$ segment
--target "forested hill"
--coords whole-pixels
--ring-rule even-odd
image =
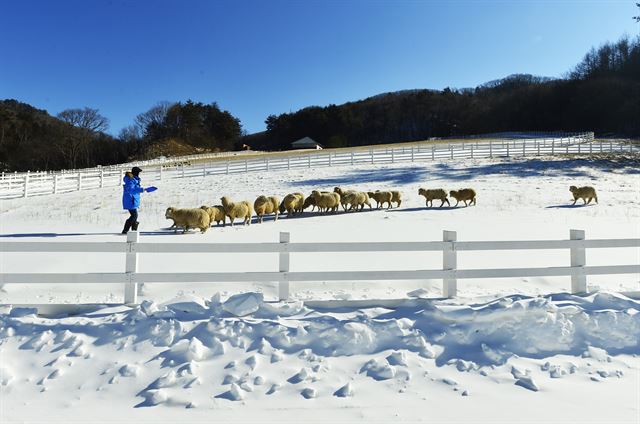
[[[338,147],[425,139],[436,136],[453,136],[508,131],[571,131],[592,130],[599,134],[608,133],[629,136],[640,136],[640,37],[633,40],[623,38],[615,44],[606,44],[589,52],[579,64],[562,79],[541,78],[530,75],[514,75],[470,89],[412,90],[377,95],[361,101],[323,107],[308,107],[293,113],[269,116],[266,121],[267,132],[247,137],[246,142],[256,149],[286,149],[292,141],[308,136],[328,147]]]
[[[115,137],[107,134],[109,120],[93,108],[65,109],[54,117],[44,111],[14,100],[0,100],[0,171],[44,170],[78,168],[119,163],[134,159],[235,149],[247,144],[256,150],[287,150],[293,141],[308,136],[328,147],[341,147],[417,140],[440,137],[511,131],[594,131],[599,134],[640,137],[640,36],[632,40],[625,38],[592,50],[562,80],[525,75],[514,75],[469,89],[449,89],[439,90],[417,89],[381,94],[359,101],[324,107],[311,106],[295,112],[269,116],[266,120],[267,131],[242,137],[240,120],[214,103],[206,104],[191,101],[171,103],[161,102],[139,115]]]

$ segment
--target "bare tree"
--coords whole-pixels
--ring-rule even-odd
[[[161,101],[147,111],[136,116],[135,121],[135,126],[137,126],[142,134],[146,134],[151,127],[160,127],[163,123],[166,116],[170,108],[175,105],[175,102]]]
[[[99,114],[98,109],[86,108],[80,109],[68,109],[61,112],[56,117],[67,123],[85,131],[65,134],[63,142],[60,145],[61,152],[65,157],[68,163],[74,168],[78,167],[81,154],[84,154],[85,164],[90,163],[90,154],[89,143],[96,133],[101,132],[105,132],[109,126],[109,119]]]
[[[61,112],[57,115],[58,118],[74,126],[93,132],[105,132],[109,126],[109,119],[99,114],[99,110],[86,107],[83,109],[68,109]]]

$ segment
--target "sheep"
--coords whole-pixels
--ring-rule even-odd
[[[268,196],[260,195],[254,202],[254,208],[255,212],[258,217],[259,223],[262,223],[264,215],[271,214],[275,214],[275,222],[278,219],[280,200],[278,196]]]
[[[450,196],[456,199],[456,205],[453,207],[457,207],[461,199],[467,207],[468,206],[467,201],[469,201],[469,205],[476,205],[476,192],[470,188],[455,190],[450,191]]]
[[[317,206],[320,212],[323,212],[322,208],[318,207],[312,194],[304,199],[303,210],[306,209],[311,206],[312,208],[312,212],[314,211]],[[320,191],[321,194],[328,194],[332,192],[324,191]]]
[[[345,211],[347,210],[347,205],[349,205],[349,210],[363,210],[365,204],[372,208],[370,202],[368,193],[364,192],[356,191],[347,191],[340,197],[340,201]]]
[[[577,187],[575,186],[570,186],[569,190],[573,195],[574,201],[572,205],[575,205],[578,199],[581,198],[585,204],[589,204],[594,198],[597,205],[598,201],[597,195],[594,187],[590,186]]]
[[[248,201],[232,202],[227,196],[223,196],[221,200],[226,215],[230,218],[231,226],[233,226],[234,220],[237,218],[244,218],[244,225],[250,225],[253,212],[252,205]]]
[[[201,209],[205,210],[209,215],[211,225],[214,221],[218,226],[221,221],[223,226],[226,226],[226,217],[224,209],[222,205],[216,205],[211,207],[207,206],[201,206]]]
[[[391,202],[397,203],[397,207],[400,207],[402,200],[402,194],[400,191],[396,191],[392,190],[391,192],[393,196]]]
[[[444,205],[445,201],[449,207],[450,203],[447,197],[446,191],[442,189],[429,189],[419,188],[418,194],[424,196],[426,200],[426,207],[433,207],[433,200],[436,199],[441,200],[440,208]]]
[[[357,209],[358,206],[360,206],[360,210],[364,209],[365,204],[372,208],[369,199],[368,193],[354,190],[344,190],[340,187],[334,187],[334,192],[340,195],[341,199],[341,203],[345,211],[347,210],[346,206],[350,205],[349,210]]]
[[[301,213],[304,208],[305,204],[306,204],[304,194],[299,192],[291,193],[285,196],[282,202],[280,203],[279,210],[281,214],[287,211],[287,217],[294,215],[297,213]]]
[[[168,207],[165,213],[165,217],[174,221],[175,232],[177,232],[177,227],[183,227],[183,234],[191,228],[199,228],[203,234],[208,230],[210,224],[210,218],[208,213],[204,210],[199,208],[195,209],[180,209],[172,207]]]
[[[312,193],[316,206],[322,211],[329,212],[327,211],[331,210],[335,213],[340,205],[341,198],[339,194],[335,192],[331,193],[322,193],[316,190],[312,191]]]
[[[388,191],[383,191],[377,190],[374,192],[367,192],[368,196],[373,199],[377,202],[377,208],[383,207],[386,202],[388,205],[387,209],[391,208],[391,201],[393,197],[392,192]]]

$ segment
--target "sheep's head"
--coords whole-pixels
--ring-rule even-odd
[[[201,209],[205,210],[206,211],[210,210],[209,209],[209,207],[204,205],[200,207],[202,208]]]
[[[368,196],[370,197],[374,197],[377,192],[367,192]]]
[[[222,196],[220,200],[221,200],[223,206],[225,206],[231,203],[228,197],[226,196]]]
[[[418,193],[420,195],[426,196],[426,190],[423,188],[419,188]]]
[[[458,191],[454,190],[451,190],[449,194],[451,195],[449,196],[456,197],[458,195]]]
[[[569,191],[572,193],[574,193],[578,191],[578,188],[577,187],[572,185],[571,187],[570,185]]]
[[[165,218],[170,219],[168,218],[172,218],[174,209],[173,207],[169,207],[168,209],[167,207],[165,214]]]
[[[343,189],[342,191],[341,187],[334,187],[334,190],[333,191],[339,194],[342,194]]]

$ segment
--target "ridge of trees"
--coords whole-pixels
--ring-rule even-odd
[[[266,131],[249,135],[243,134],[240,120],[214,103],[186,102],[160,102],[135,118],[133,124],[123,129],[116,138],[106,133],[110,121],[94,108],[68,109],[53,117],[45,111],[14,100],[0,100],[0,171],[69,169],[121,163],[131,159],[144,159],[160,153],[168,155],[184,151],[226,151],[248,144],[254,149],[271,150],[288,149],[293,141],[308,136],[328,147],[342,147],[419,140],[434,137],[456,136],[507,131],[592,131],[629,136],[640,136],[640,38],[624,37],[614,43],[606,43],[589,51],[580,62],[562,78],[555,79],[523,74],[512,75],[471,88],[438,90],[414,89],[379,94],[362,100],[324,107],[310,106],[295,112],[269,116],[266,120]]]
[[[255,149],[280,150],[288,148],[293,141],[308,136],[327,147],[340,147],[419,140],[432,137],[459,136],[506,131],[575,131],[592,130],[598,133],[613,133],[624,136],[640,136],[640,36],[633,39],[622,37],[619,41],[591,49],[578,64],[561,80],[524,74],[518,74],[485,83],[475,88],[434,90],[406,90],[374,96],[360,101],[323,107],[311,106],[295,112],[269,116],[266,120],[267,132],[246,138],[245,142]]]

